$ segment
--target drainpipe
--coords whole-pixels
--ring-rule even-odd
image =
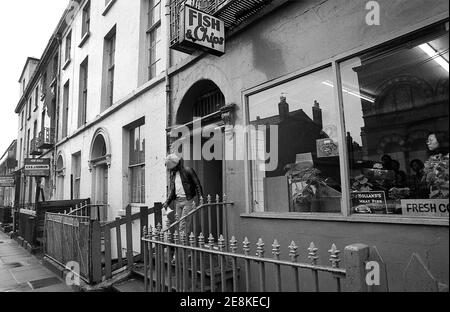
[[[171,0],[166,0],[166,36],[167,42],[166,47],[166,70],[165,74],[166,92],[166,106],[167,120],[167,124],[166,129],[170,129],[172,125],[172,116],[173,114],[171,104],[171,85],[169,73],[169,69],[171,68],[171,58],[170,39],[171,17],[170,6]],[[170,152],[170,138],[167,132],[166,134],[167,146],[167,151]]]
[[[60,73],[61,73],[62,51],[62,38],[59,34],[55,38],[56,42],[57,40],[58,58],[59,58],[56,78],[57,80],[56,84],[57,88],[56,93],[55,124],[55,133],[53,153],[53,162],[52,166],[54,169],[53,185],[52,186],[54,196],[56,192],[56,188],[53,188],[53,186],[56,186],[57,180],[57,174],[56,170],[57,158],[58,149],[56,145],[59,135],[59,126],[60,104],[60,100],[61,78]]]

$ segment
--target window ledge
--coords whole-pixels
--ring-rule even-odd
[[[66,70],[68,66],[69,66],[71,62],[71,58],[70,58],[68,59],[67,59],[62,68],[62,70]]]
[[[109,11],[116,1],[117,0],[110,0],[106,6],[103,12],[102,11],[102,16],[106,16]]]
[[[340,214],[334,214],[302,213],[270,213],[266,212],[262,213],[241,214],[241,217],[245,218],[268,219],[298,220],[313,221],[328,221],[339,222],[362,223],[375,223],[394,224],[417,225],[440,226],[449,227],[449,219],[441,218],[420,218],[396,216],[388,215],[390,216],[378,215],[354,215],[347,217]]]
[[[81,48],[84,46],[84,45],[88,40],[90,36],[90,32],[88,32],[90,31],[86,32],[82,38],[80,43],[78,47]]]
[[[56,76],[54,79],[53,77],[52,83],[51,81],[50,88],[51,88],[55,86],[57,81],[57,80]]]

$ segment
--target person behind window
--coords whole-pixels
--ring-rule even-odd
[[[429,197],[429,190],[424,180],[425,175],[424,170],[425,166],[423,162],[419,159],[415,159],[410,162],[410,167],[413,173],[409,178],[409,186],[411,190],[411,197],[414,199],[425,199]]]
[[[392,169],[395,173],[395,183],[394,181],[395,187],[399,187],[401,188],[406,186],[407,182],[407,176],[405,172],[401,170],[400,169],[401,166],[399,161],[393,159],[391,163]]]
[[[393,159],[388,155],[384,155],[381,160],[383,165],[383,169],[386,170],[393,170],[392,165]]]
[[[445,156],[449,154],[448,142],[448,138],[446,134],[442,132],[433,132],[428,135],[427,144],[427,145],[429,152],[429,156],[434,156],[438,155]],[[447,147],[443,145],[447,143]]]

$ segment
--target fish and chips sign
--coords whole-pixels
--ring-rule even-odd
[[[49,177],[50,175],[50,159],[25,159],[25,165],[24,172],[25,176],[30,177]]]
[[[172,46],[173,49],[192,54],[197,50],[203,50],[211,54],[218,56],[225,54],[225,22],[211,15],[201,11],[189,5],[185,5],[183,10],[180,13],[180,37],[178,42]]]

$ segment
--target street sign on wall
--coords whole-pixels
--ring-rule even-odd
[[[10,176],[0,176],[0,187],[14,187],[15,185],[15,181],[14,177]]]
[[[204,12],[188,5],[185,5],[183,10],[180,14],[180,19],[179,40],[172,48],[188,53],[192,53],[197,50],[203,50],[211,54],[219,56],[225,54],[225,25],[224,21]]]
[[[32,177],[49,177],[50,175],[50,163],[51,165],[50,159],[25,159],[25,168],[24,172],[25,176]]]

